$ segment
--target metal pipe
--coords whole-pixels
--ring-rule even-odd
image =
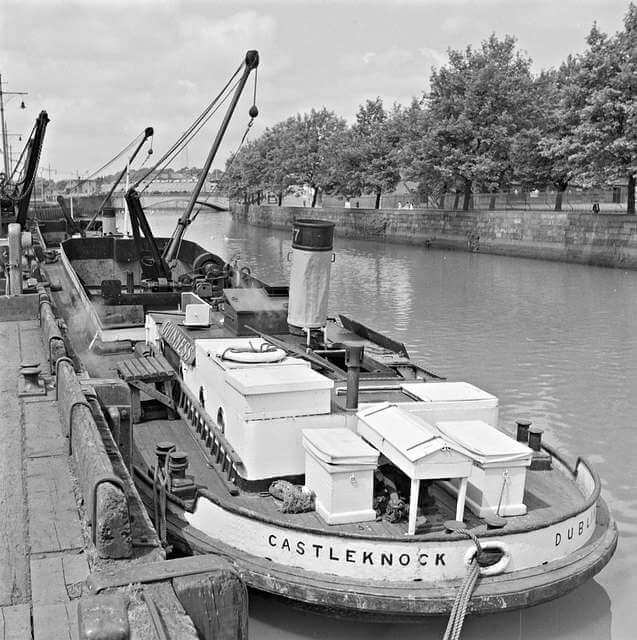
[[[363,359],[364,349],[364,345],[349,345],[346,352],[347,382],[346,409],[350,410],[354,410],[358,408],[358,400],[359,386],[360,370]]]
[[[11,174],[10,165],[10,159],[7,138],[7,134],[4,113],[4,107],[2,85],[2,77],[0,73],[0,124],[2,128],[2,141],[4,165],[5,180],[6,178],[8,180]]]
[[[239,81],[233,97],[220,128],[214,141],[189,202],[184,212],[178,221],[177,226],[165,248],[162,257],[171,266],[176,257],[180,242],[190,221],[190,217],[222,140],[247,80],[251,71],[257,68],[259,61],[259,56],[257,50],[251,50],[246,53],[244,71]]]
[[[369,393],[378,392],[384,392],[393,391],[402,392],[403,390],[402,385],[381,385],[377,386],[358,386],[358,392],[360,393],[371,392]],[[347,389],[342,387],[336,388],[336,395],[338,396],[347,394]]]

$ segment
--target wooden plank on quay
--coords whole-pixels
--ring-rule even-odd
[[[2,439],[0,450],[0,605],[15,605],[25,603],[29,594],[28,577],[26,511],[22,467],[22,450],[23,424],[20,405],[17,395],[17,382],[20,356],[17,347],[19,343],[19,322],[2,322],[0,326],[0,361],[4,364],[0,369],[0,432]]]
[[[42,332],[37,321],[26,321],[20,323],[20,356],[22,361],[40,362],[42,366],[42,371],[46,373],[48,364],[48,353],[44,346],[42,336]]]
[[[218,570],[226,567],[226,560],[215,554],[208,554],[186,557],[126,567],[106,567],[91,574],[87,580],[88,589],[92,593],[98,593],[105,589],[124,586],[131,584],[156,582],[177,577],[209,572]]]
[[[78,598],[81,594],[83,585],[90,573],[86,556],[82,553],[67,553],[55,556],[32,557],[30,562],[32,585],[32,604],[57,604],[66,602],[71,599]]]
[[[59,415],[58,402],[50,399],[46,402],[36,402],[24,403],[23,408],[26,434],[25,443],[25,455],[30,458],[52,456],[68,455],[68,443],[63,434]]]
[[[30,516],[28,526],[32,553],[51,552],[82,548],[83,542],[77,506],[74,495],[73,484],[66,457],[49,457],[27,459],[27,484]]]
[[[78,640],[77,609],[77,603],[70,601],[65,603],[38,605],[33,605],[33,640]]]
[[[25,604],[10,606],[0,607],[0,640],[24,640],[32,637],[31,626],[31,612],[30,605]]]

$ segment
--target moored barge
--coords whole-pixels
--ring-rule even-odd
[[[405,346],[347,317],[327,318],[326,310],[332,233],[328,222],[298,220],[292,247],[292,272],[290,286],[270,285],[190,242],[182,242],[174,277],[187,291],[153,292],[141,287],[142,269],[133,257],[133,241],[115,237],[66,240],[61,246],[58,261],[46,267],[50,280],[61,285],[55,299],[69,327],[69,338],[91,377],[124,379],[131,388],[133,471],[138,489],[165,542],[187,553],[218,553],[230,558],[248,586],[334,613],[405,619],[448,613],[480,545],[485,560],[468,611],[478,613],[529,606],[560,596],[594,575],[608,562],[616,546],[617,529],[600,494],[600,479],[586,459],[570,461],[538,439],[540,435],[521,420],[514,438],[499,429],[497,397],[465,381],[450,382],[409,357]],[[273,489],[282,480],[284,499]]]
[[[315,219],[298,219],[293,224],[290,283],[272,285],[245,266],[208,252],[183,237],[230,115],[229,110],[192,197],[171,238],[155,238],[134,187],[125,195],[134,238],[117,234],[112,216],[102,224],[102,233],[69,238],[49,253],[47,223],[35,227],[55,303],[66,323],[66,338],[77,365],[92,379],[125,381],[131,394],[124,410],[103,412],[164,545],[191,554],[219,554],[229,559],[249,587],[338,614],[405,620],[451,612],[460,592],[472,614],[529,606],[558,597],[597,573],[610,560],[617,543],[617,528],[600,493],[600,478],[584,459],[570,460],[540,441],[542,434],[521,420],[513,436],[500,426],[498,398],[468,381],[451,381],[410,358],[406,346],[349,317],[330,318],[327,311],[334,225]],[[232,109],[249,74],[258,64],[257,52],[248,52]]]

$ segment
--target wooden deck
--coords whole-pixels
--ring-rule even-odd
[[[181,420],[155,420],[135,425],[136,464],[145,470],[155,464],[155,443],[162,441],[170,441],[189,454],[190,466],[188,472],[194,476],[196,483],[205,487],[230,509],[245,509],[263,519],[282,526],[299,528],[306,531],[328,531],[332,533],[359,537],[404,539],[407,532],[407,522],[390,523],[384,520],[373,522],[333,525],[329,525],[315,512],[296,514],[286,514],[279,511],[279,502],[270,495],[240,491],[238,496],[230,496],[224,477],[206,461],[201,441],[192,436],[189,427]],[[511,533],[545,525],[549,522],[560,520],[568,510],[584,505],[585,500],[574,484],[559,471],[528,471],[524,501],[528,508],[527,516],[507,517],[506,529],[500,532]],[[442,522],[455,519],[456,499],[441,487],[434,485],[431,492],[436,502],[436,511],[426,514],[427,522],[416,529],[416,536],[421,540],[437,539],[444,530]],[[478,533],[484,532],[485,524],[466,508],[464,521],[468,528]]]
[[[0,638],[47,640],[77,637],[77,599],[81,594],[81,586],[89,571],[80,516],[74,493],[74,482],[68,463],[68,445],[64,437],[54,393],[50,389],[46,395],[18,397],[19,363],[25,360],[40,362],[44,371],[46,367],[46,355],[38,321],[0,322],[0,357],[4,365],[0,370],[0,429],[3,444],[0,448]]]

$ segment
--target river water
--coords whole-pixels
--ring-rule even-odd
[[[621,529],[618,550],[608,566],[595,579],[557,601],[525,610],[467,619],[462,636],[465,640],[529,640],[552,639],[619,640],[637,638],[637,374],[637,272],[336,238],[329,310],[344,313],[407,344],[410,355],[452,379],[469,381],[499,397],[501,426],[512,427],[516,417],[527,417],[544,430],[546,440],[572,456],[587,455],[602,476],[604,494]],[[338,620],[301,611],[267,597],[254,595],[250,607],[250,637],[259,640],[366,640],[442,638],[446,621],[435,620],[417,624],[376,624]],[[228,259],[238,253],[257,275],[272,283],[285,283],[289,269],[290,233],[241,225],[226,214],[201,214],[185,236]],[[172,233],[177,213],[151,213],[151,224],[158,234]]]

